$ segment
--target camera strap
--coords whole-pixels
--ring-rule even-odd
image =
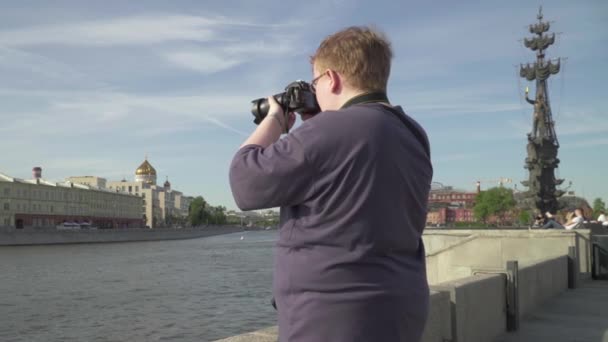
[[[357,104],[380,103],[386,103],[390,106],[383,106],[402,122],[411,132],[423,147],[428,157],[430,158],[430,148],[428,140],[415,124],[404,115],[405,113],[401,110],[391,106],[386,93],[382,92],[374,92],[370,93],[365,93],[354,97],[347,101],[340,109],[344,109]]]

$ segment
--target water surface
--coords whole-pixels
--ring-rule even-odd
[[[273,246],[277,231],[264,232],[245,232],[198,239],[123,243],[38,246],[0,247],[0,341],[101,341],[208,341],[270,326],[276,324],[276,313],[269,303],[271,296]]]

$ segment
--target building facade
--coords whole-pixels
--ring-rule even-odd
[[[40,168],[34,168],[34,180],[25,180],[0,174],[0,226],[20,228],[39,227],[54,227],[66,222],[81,223],[87,223],[98,228],[118,228],[139,227],[143,226],[141,210],[143,203],[142,198],[124,193],[116,193],[100,187],[67,181],[62,183],[51,182],[43,179]]]
[[[472,209],[475,203],[475,199],[480,190],[479,184],[476,192],[469,192],[455,189],[450,186],[443,186],[433,189],[429,193],[429,209],[427,213],[427,226],[444,226],[452,224],[456,222],[474,222],[475,218]]]
[[[470,208],[475,204],[475,199],[479,192],[468,192],[455,189],[449,186],[439,189],[431,190],[429,193],[429,203],[441,203],[448,204],[453,206]]]
[[[151,228],[179,226],[187,217],[190,204],[193,198],[171,188],[171,185],[167,178],[162,187],[157,185],[157,173],[155,168],[146,159],[135,171],[134,181],[128,181],[124,179],[120,181],[111,181],[107,183],[108,190],[120,193],[125,193],[142,197],[143,201],[142,212],[144,216],[146,226]]]
[[[94,188],[104,189],[106,188],[107,180],[104,178],[99,177],[95,176],[74,176],[66,179],[67,183],[68,182],[85,185],[90,186]]]

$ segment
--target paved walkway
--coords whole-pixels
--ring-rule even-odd
[[[506,333],[495,340],[495,342],[523,342],[540,341],[563,342],[608,342],[608,281],[588,281],[580,283],[580,287],[574,290],[569,290],[544,304],[534,313],[523,318],[520,323],[520,328],[517,332]]]

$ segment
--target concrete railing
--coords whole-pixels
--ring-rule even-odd
[[[518,289],[519,301],[519,315],[522,317],[534,311],[540,305],[549,299],[568,289],[568,256],[563,256],[544,261],[519,269]]]
[[[450,302],[450,294],[446,292],[431,291],[430,296],[430,302],[429,313],[422,339],[425,342],[443,342],[452,340],[452,310]]]
[[[525,267],[546,259],[560,256],[565,254],[569,247],[576,247],[579,269],[583,278],[590,278],[591,260],[590,231],[582,229],[577,231],[553,230],[532,230],[502,231],[494,230],[457,232],[461,234],[471,234],[451,244],[447,245],[443,248],[427,254],[427,277],[429,284],[435,284],[472,275],[477,270],[502,270],[506,262],[510,260],[518,260],[520,267]]]
[[[449,294],[451,315],[450,326],[452,338],[446,340],[453,341],[490,341],[506,331],[506,277],[501,274],[479,274],[461,279],[447,282],[432,286],[433,290]]]
[[[431,286],[430,310],[422,342],[466,342],[491,341],[508,330],[517,330],[520,318],[532,312],[549,299],[569,288],[569,278],[579,278],[578,269],[570,264],[578,264],[575,258],[576,252],[572,247],[570,257],[566,255],[568,248],[559,256],[531,264],[521,268],[517,267],[518,263],[510,260],[500,269],[471,269],[476,274],[462,278],[441,283]],[[225,342],[277,342],[276,326],[251,333],[227,338],[218,341]]]

